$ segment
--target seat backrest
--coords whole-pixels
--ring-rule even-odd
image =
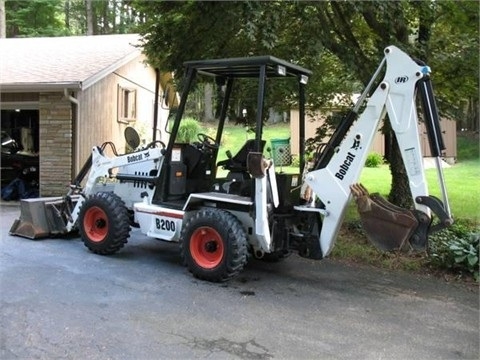
[[[255,150],[255,139],[248,139],[244,144],[240,150],[231,159],[233,163],[237,164],[237,163],[242,165],[246,167],[247,163],[247,159],[248,153],[249,153]],[[262,139],[261,146],[261,151],[263,152],[264,147],[267,141],[263,140]]]

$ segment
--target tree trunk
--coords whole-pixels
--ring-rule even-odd
[[[122,1],[119,11],[119,20],[118,33],[120,34],[124,34],[125,32],[125,27],[127,7],[126,6],[125,1]]]
[[[5,4],[5,0],[0,0],[0,38],[6,38],[6,23]]]
[[[112,33],[115,34],[117,33],[116,21],[117,13],[117,1],[113,1],[112,6]]]
[[[94,34],[93,21],[93,13],[92,0],[85,0],[86,13],[87,29],[87,34],[85,35],[92,35]]]
[[[64,6],[65,22],[65,26],[68,31],[70,31],[70,0],[66,0]]]
[[[386,143],[389,147],[386,152],[392,177],[392,184],[388,199],[391,203],[404,208],[410,208],[413,204],[412,197],[409,185],[409,181],[396,137],[390,125],[389,121],[386,121],[386,132],[385,137],[389,139]]]
[[[478,97],[470,97],[468,101],[468,107],[466,117],[467,121],[466,122],[466,126],[468,130],[473,131],[479,131],[479,122],[478,120],[480,115],[479,112],[479,101]]]
[[[109,13],[109,2],[107,1],[103,2],[102,3],[102,16],[101,14],[102,20],[102,27],[99,32],[102,34],[110,34]]]
[[[204,104],[205,108],[204,115],[204,119],[207,121],[214,119],[213,110],[213,101],[212,103],[213,95],[213,89],[212,84],[207,83],[206,85],[205,83],[204,100]]]

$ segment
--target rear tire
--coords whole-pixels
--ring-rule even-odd
[[[245,231],[238,219],[231,214],[225,211],[217,209],[203,209],[194,213],[192,217],[188,219],[183,228],[180,238],[180,253],[184,264],[195,277],[205,280],[215,282],[222,282],[234,277],[242,271],[247,262],[247,236]]]
[[[79,213],[79,231],[83,242],[86,247],[93,252],[102,255],[109,255],[118,251],[125,245],[130,234],[130,219],[128,211],[120,197],[113,193],[107,192],[100,192],[91,196],[83,203]]]

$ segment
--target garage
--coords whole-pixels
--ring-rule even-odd
[[[38,192],[41,197],[62,196],[68,192],[70,183],[88,158],[94,145],[99,145],[111,140],[120,150],[126,146],[123,135],[126,126],[146,127],[152,133],[156,86],[156,74],[137,45],[140,39],[137,34],[117,35],[80,36],[41,38],[14,38],[0,39],[0,99],[2,142],[15,143],[22,152],[16,152],[15,161],[25,152],[29,154],[28,160],[36,160],[38,164]],[[158,106],[159,129],[163,129],[168,115],[168,110]],[[164,73],[158,95],[163,97],[163,88],[171,77],[169,73]],[[2,145],[2,182],[7,182],[7,175],[3,168],[3,149]],[[129,94],[127,108],[124,100],[126,90]],[[124,108],[128,109],[128,117],[124,113]]]
[[[1,127],[1,167],[0,172],[2,195],[2,199],[7,200],[16,200],[22,198],[26,198],[37,197],[39,193],[39,174],[40,170],[39,166],[40,162],[39,151],[39,113],[38,109],[32,109],[36,106],[30,106],[20,103],[16,104],[10,104],[7,109],[8,102],[2,104],[2,109],[0,113]]]

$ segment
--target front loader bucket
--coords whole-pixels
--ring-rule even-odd
[[[22,199],[20,205],[20,218],[15,220],[9,232],[12,235],[16,235],[32,239],[38,239],[67,233],[66,226],[66,221],[62,210],[65,205],[65,200],[61,197],[50,197],[48,198]]]
[[[368,191],[360,184],[355,184],[350,187],[353,195],[356,200],[357,206],[363,227],[369,240],[379,249],[383,251],[388,251],[408,249],[410,245],[409,240],[419,223],[417,219],[410,210],[401,208],[390,203],[378,194],[369,195]]]

